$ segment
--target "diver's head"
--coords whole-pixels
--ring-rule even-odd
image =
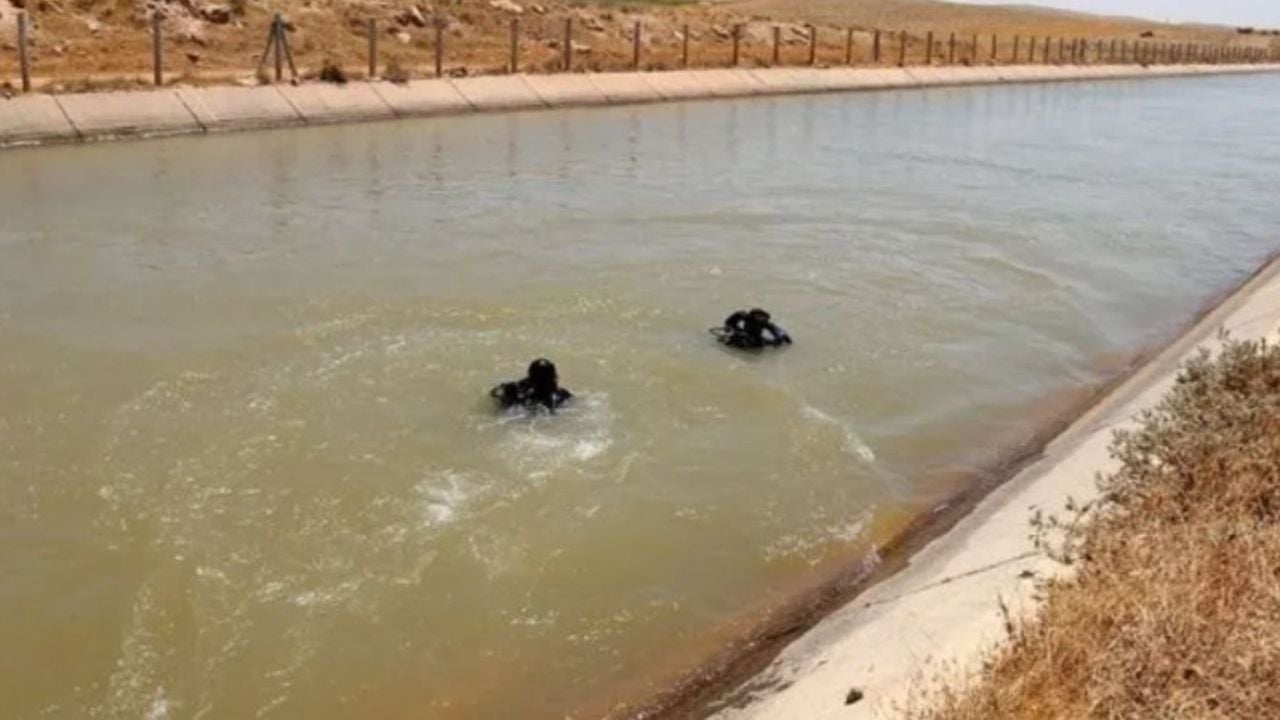
[[[553,362],[543,357],[532,362],[528,369],[528,377],[535,389],[543,392],[554,391],[558,386],[558,375],[556,367]]]
[[[771,314],[760,308],[753,308],[748,313],[749,318],[754,322],[762,324],[767,323],[771,321]]]

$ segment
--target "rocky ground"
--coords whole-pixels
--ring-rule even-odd
[[[699,67],[728,64],[735,25],[743,27],[743,65],[771,64],[774,26],[780,26],[784,64],[808,61],[808,23],[819,26],[819,65],[844,63],[848,28],[855,30],[854,60],[868,62],[871,51],[871,29],[908,30],[919,45],[926,31],[935,30],[941,39],[958,32],[962,46],[976,33],[1057,35],[1179,42],[1216,42],[1264,46],[1280,38],[1228,28],[1181,26],[1036,10],[952,5],[921,0],[739,0],[716,2],[573,3],[515,0],[282,0],[0,0],[0,82],[13,86],[17,79],[16,17],[24,9],[31,19],[31,59],[38,87],[60,91],[149,83],[151,63],[150,18],[162,17],[166,76],[175,83],[256,82],[255,71],[265,47],[273,9],[280,9],[287,21],[289,43],[302,75],[316,75],[326,64],[353,78],[366,74],[369,20],[376,22],[381,73],[402,77],[425,77],[434,73],[436,24],[440,23],[446,73],[456,75],[504,72],[509,59],[511,21],[519,21],[522,71],[545,72],[560,70],[566,19],[574,20],[575,70],[623,69],[631,66],[633,27],[642,23],[643,67],[656,69],[680,64],[684,25],[689,26],[691,64]]]

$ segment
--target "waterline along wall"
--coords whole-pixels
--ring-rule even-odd
[[[103,92],[66,95],[23,95],[0,103],[0,148],[132,138],[140,138],[484,112],[786,94],[994,84],[1167,77],[1280,71],[1280,64],[1247,64],[1243,65],[1087,66],[916,67],[883,69],[817,68],[727,69],[621,73],[484,76],[416,81],[400,84],[386,82],[173,88],[131,92]]]

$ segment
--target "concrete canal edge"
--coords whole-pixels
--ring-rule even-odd
[[[179,135],[415,117],[573,106],[597,106],[695,99],[944,86],[1167,77],[1280,71],[1280,65],[919,67],[878,69],[832,68],[722,69],[640,73],[484,76],[416,81],[401,85],[384,82],[356,82],[341,86],[325,84],[201,88],[181,87],[129,92],[102,92],[68,95],[23,95],[0,102],[0,148]]]
[[[957,523],[913,549],[893,569],[817,621],[790,635],[782,647],[773,647],[758,673],[719,684],[692,701],[659,708],[656,717],[713,717],[717,720],[878,720],[899,717],[916,688],[939,677],[954,678],[978,667],[985,653],[1006,637],[1006,612],[1013,618],[1035,611],[1035,583],[1070,571],[1045,556],[1032,541],[1030,520],[1035,512],[1066,517],[1068,505],[1085,503],[1096,497],[1095,477],[1117,466],[1108,451],[1114,430],[1137,427],[1140,413],[1158,403],[1171,387],[1183,362],[1202,348],[1218,350],[1224,329],[1234,338],[1280,340],[1280,259],[1274,256],[1246,282],[1209,308],[1189,329],[1115,385],[1009,478],[965,509]]]

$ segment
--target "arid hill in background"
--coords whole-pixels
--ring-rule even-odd
[[[971,6],[922,0],[735,0],[693,3],[675,1],[567,3],[550,0],[112,0],[0,0],[0,81],[13,82],[17,72],[16,15],[24,7],[32,19],[33,65],[38,84],[53,90],[141,82],[151,75],[150,16],[161,13],[166,40],[165,65],[170,78],[179,82],[252,82],[273,12],[281,12],[288,21],[290,43],[301,72],[313,75],[328,59],[356,78],[365,74],[368,19],[376,20],[381,62],[420,78],[433,73],[435,18],[443,23],[446,73],[479,74],[504,71],[508,62],[510,22],[518,18],[521,25],[521,70],[534,73],[559,69],[565,18],[574,17],[576,70],[620,69],[630,66],[633,23],[642,21],[645,68],[673,67],[679,63],[682,26],[690,25],[691,65],[711,66],[728,64],[733,26],[744,23],[743,64],[754,65],[770,63],[773,25],[783,25],[784,62],[807,61],[807,23],[819,26],[819,65],[844,63],[846,29],[855,28],[855,62],[870,59],[870,30],[908,31],[919,41],[927,31],[968,37],[980,33],[987,48],[990,34],[1145,39],[1152,41],[1222,43],[1263,47],[1280,38],[1256,32],[1244,35],[1235,28],[1173,25],[1030,8]]]

